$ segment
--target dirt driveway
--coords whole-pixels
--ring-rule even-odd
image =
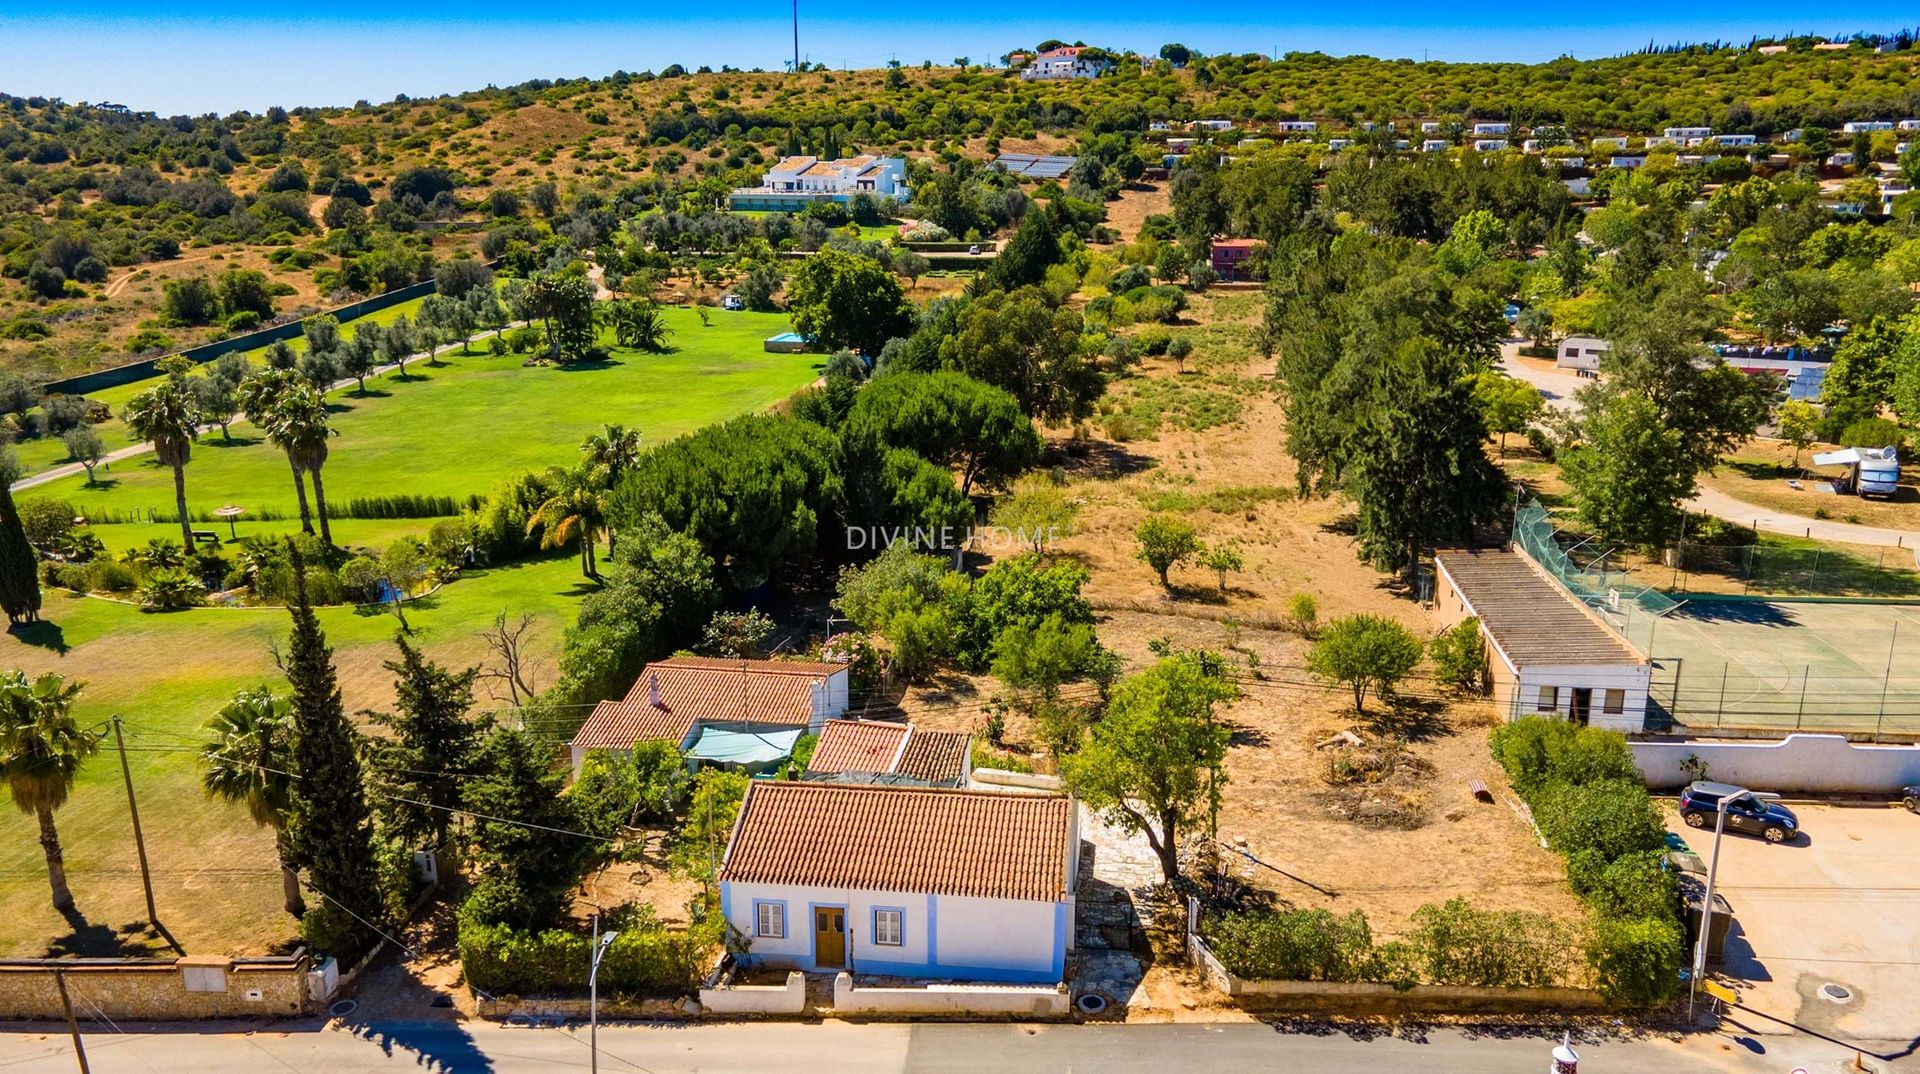
[[[1804,834],[1794,843],[1776,847],[1756,838],[1729,834],[1722,841],[1718,887],[1732,905],[1735,923],[1722,976],[1740,993],[1743,1005],[1845,1040],[1879,1041],[1906,1040],[1920,1033],[1920,928],[1914,927],[1920,894],[1920,817],[1895,808],[1794,804]],[[1688,830],[1673,813],[1668,822],[1704,860],[1711,851],[1712,834]],[[1842,1003],[1823,996],[1822,985],[1840,984],[1851,996]],[[1758,1019],[1743,1020],[1760,1033],[1786,1029]]]

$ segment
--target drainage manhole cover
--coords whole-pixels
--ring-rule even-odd
[[[1108,1001],[1106,997],[1097,993],[1089,993],[1081,995],[1076,1002],[1078,1009],[1087,1015],[1098,1014],[1104,1011],[1108,1005]]]
[[[1852,993],[1847,987],[1834,983],[1829,983],[1822,986],[1820,990],[1824,998],[1837,1003],[1848,1002],[1852,997]]]
[[[329,1014],[334,1017],[345,1017],[353,1013],[357,1008],[357,1001],[346,999],[334,1003],[328,1009]]]

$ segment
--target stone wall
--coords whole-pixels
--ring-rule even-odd
[[[221,956],[187,956],[177,959],[37,959],[0,961],[0,1020],[64,1020],[55,971],[64,975],[77,1018],[103,1017],[114,1020],[180,1020],[238,1017],[281,1017],[305,1014],[309,1009],[307,974],[312,966],[304,953],[291,956],[229,959]]]

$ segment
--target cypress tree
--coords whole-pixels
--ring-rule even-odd
[[[384,800],[380,810],[387,829],[397,836],[435,848],[445,845],[454,810],[460,806],[462,781],[473,773],[483,723],[468,719],[478,668],[454,672],[428,660],[403,637],[395,638],[401,658],[382,665],[395,676],[396,713],[371,712],[372,719],[393,733],[374,754],[375,779],[392,797]]]
[[[304,557],[292,547],[295,602],[290,608],[293,626],[286,671],[293,690],[292,801],[289,842],[293,861],[306,870],[310,886],[323,896],[322,904],[310,911],[305,921],[309,939],[317,946],[340,946],[352,950],[368,939],[368,924],[380,920],[382,903],[377,887],[371,823],[357,750],[357,734],[346,719],[329,648],[307,598]]]
[[[11,483],[19,477],[18,460],[9,447],[0,456],[0,603],[12,624],[30,623],[37,619],[41,601],[36,555],[26,535],[10,490]]]

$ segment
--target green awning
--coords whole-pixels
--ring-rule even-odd
[[[688,757],[717,764],[735,765],[750,769],[773,764],[790,756],[803,729],[747,730],[704,726],[688,751]]]

